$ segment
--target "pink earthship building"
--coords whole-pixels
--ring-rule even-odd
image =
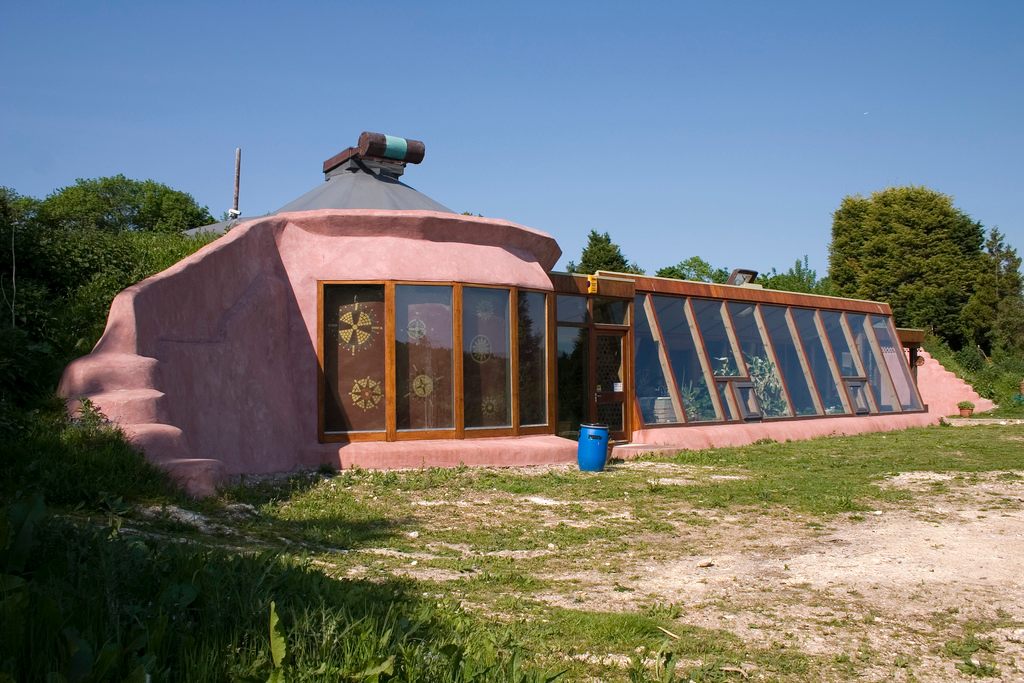
[[[225,234],[175,266],[124,290],[112,303],[105,332],[92,352],[68,365],[59,388],[72,409],[85,397],[122,428],[130,440],[195,495],[208,495],[229,476],[317,467],[394,468],[467,464],[512,465],[572,461],[581,422],[608,424],[616,457],[648,452],[898,429],[936,423],[967,398],[983,410],[992,406],[919,349],[920,332],[896,329],[886,303],[763,290],[738,270],[730,286],[606,272],[588,276],[551,272],[562,252],[551,235],[506,221],[457,214],[400,182],[407,164],[423,160],[422,142],[365,132],[358,144],[324,162],[326,182],[270,215],[199,228]]]

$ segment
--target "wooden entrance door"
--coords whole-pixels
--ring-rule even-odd
[[[628,386],[626,372],[627,332],[623,331],[610,331],[595,329],[592,347],[590,370],[590,386],[594,388],[589,412],[591,421],[608,425],[610,439],[619,441],[628,439]]]

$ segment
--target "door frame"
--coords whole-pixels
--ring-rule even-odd
[[[622,407],[622,429],[613,431],[609,428],[609,440],[614,441],[629,441],[631,434],[632,388],[630,360],[631,354],[631,329],[611,328],[591,324],[590,329],[587,411],[591,423],[598,421],[598,404],[619,403]],[[622,387],[621,391],[609,391],[598,386],[597,381],[597,361],[599,345],[598,340],[599,336],[616,337],[620,341]]]

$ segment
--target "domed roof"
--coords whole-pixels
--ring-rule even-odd
[[[426,152],[422,142],[374,133],[364,132],[360,137],[359,146],[349,148],[324,162],[325,182],[267,215],[298,211],[325,209],[367,209],[433,211],[448,213],[456,212],[398,180],[403,174],[407,163],[419,163]],[[221,234],[237,224],[255,217],[238,217],[185,231],[191,235],[208,233]]]

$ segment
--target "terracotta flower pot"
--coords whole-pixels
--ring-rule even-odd
[[[973,412],[973,408],[959,408],[960,417],[967,418],[972,416]]]

